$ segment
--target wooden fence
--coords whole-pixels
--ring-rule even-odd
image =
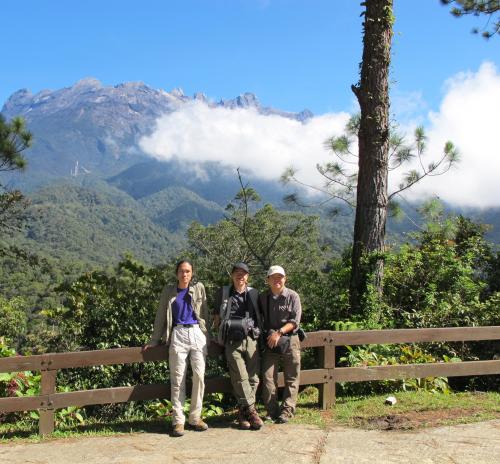
[[[318,348],[318,369],[301,370],[300,385],[318,385],[320,406],[325,409],[335,404],[335,386],[337,382],[355,382],[390,379],[419,378],[430,376],[460,376],[500,374],[500,360],[473,361],[453,363],[437,363],[359,367],[335,367],[335,350],[337,346],[354,345],[457,341],[500,340],[500,326],[484,327],[416,329],[354,331],[321,331],[309,333],[301,345],[302,349],[309,348]],[[39,396],[8,398],[0,398],[0,412],[9,412],[38,410],[40,415],[39,424],[39,434],[48,434],[54,430],[54,410],[71,406],[81,406],[169,398],[169,384],[153,384],[56,393],[56,376],[59,369],[76,368],[106,365],[149,362],[169,359],[164,345],[144,351],[140,348],[122,348],[94,351],[74,352],[0,358],[0,372],[41,371],[41,390]],[[206,392],[231,392],[231,386],[228,378],[206,378]],[[220,353],[220,348],[211,345],[209,354],[216,355]],[[283,387],[283,376],[280,372],[279,383]]]

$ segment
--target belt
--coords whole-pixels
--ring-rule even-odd
[[[198,326],[198,324],[183,324],[175,323],[174,322],[173,327],[178,327],[191,328],[195,326]]]

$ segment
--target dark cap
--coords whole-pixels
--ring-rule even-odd
[[[249,268],[246,263],[241,262],[239,262],[234,264],[231,272],[232,274],[235,270],[240,269],[246,272],[247,273],[249,273]]]

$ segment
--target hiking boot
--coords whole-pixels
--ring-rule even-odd
[[[263,426],[263,422],[261,418],[259,416],[254,406],[253,405],[248,408],[247,412],[247,416],[250,428],[254,430],[258,430]]]
[[[180,437],[184,435],[184,425],[180,423],[174,425],[172,431],[171,436],[174,437]]]
[[[238,422],[239,428],[243,430],[248,430],[252,427],[248,419],[248,417],[247,408],[241,407],[240,407],[238,412],[238,416],[237,420]]]
[[[280,424],[284,424],[286,423],[293,417],[292,414],[291,414],[286,411],[282,411],[280,415],[276,418],[275,423]]]
[[[200,432],[205,431],[208,429],[208,425],[201,419],[199,419],[194,423],[189,423],[189,427],[194,430]]]

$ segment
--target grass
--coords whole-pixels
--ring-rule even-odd
[[[393,395],[397,398],[397,402],[393,407],[385,404],[386,395],[376,395],[364,397],[339,397],[336,404],[331,410],[322,411],[318,406],[318,390],[314,387],[308,387],[300,393],[296,414],[291,423],[311,425],[326,428],[337,425],[355,427],[393,429],[411,429],[429,426],[459,424],[500,418],[500,394],[492,392],[484,393],[455,393],[449,394],[421,392],[398,392]],[[0,424],[0,443],[19,441],[35,442],[52,439],[97,436],[106,436],[133,433],[166,433],[170,419],[161,418],[144,420],[139,418],[130,418],[106,423],[93,419],[87,420],[85,425],[76,425],[72,427],[61,427],[48,437],[43,438],[37,435],[38,431],[37,423],[33,421],[21,421],[17,423]],[[231,410],[221,415],[206,419],[211,427],[229,427],[235,418],[235,411]],[[259,412],[264,414],[264,409],[260,408]]]
[[[338,425],[374,428],[415,428],[428,426],[460,424],[500,418],[500,394],[493,392],[471,392],[446,394],[442,393],[430,393],[425,391],[409,392],[398,392],[393,395],[397,398],[397,403],[393,406],[385,405],[385,399],[388,395],[374,395],[363,397],[347,397],[339,398],[334,408],[329,411],[321,411],[317,406],[317,388],[310,387],[302,392],[301,399],[297,411],[296,421],[321,426]],[[394,427],[376,426],[381,419],[387,419],[393,417],[403,418],[399,426]]]

